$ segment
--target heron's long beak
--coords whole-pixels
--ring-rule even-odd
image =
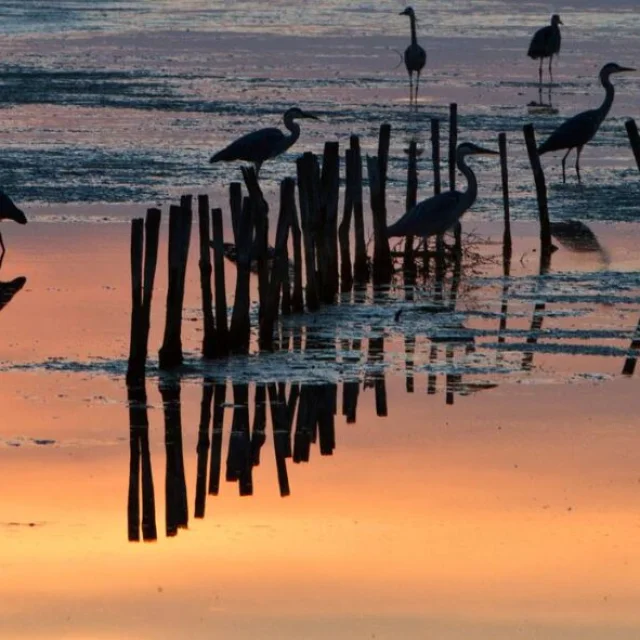
[[[474,156],[475,154],[492,155],[499,155],[499,152],[492,150],[480,147],[478,147],[474,152]]]
[[[404,11],[400,12],[399,15],[408,15],[408,13],[405,9]]]
[[[619,72],[633,72],[637,70],[634,68],[625,67],[621,67],[616,71]]]
[[[563,21],[561,20],[557,21],[560,23],[558,24],[564,25]]]
[[[302,117],[304,118],[318,120],[320,119],[316,116],[310,113],[306,112],[302,112]]]

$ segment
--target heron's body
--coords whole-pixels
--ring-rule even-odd
[[[417,102],[417,98],[420,76],[420,74],[426,63],[427,56],[425,50],[417,43],[416,22],[415,14],[412,8],[408,7],[399,15],[408,15],[410,19],[411,29],[411,43],[406,49],[404,53],[404,61],[410,80],[410,103]],[[416,73],[416,78],[415,95],[413,88],[413,74]]]
[[[455,190],[439,194],[422,201],[416,205],[396,222],[387,228],[387,237],[416,236],[425,237],[442,234],[454,227],[461,217],[475,202],[477,195],[477,181],[473,172],[465,162],[465,156],[470,155],[485,154],[496,155],[494,151],[487,150],[470,143],[464,143],[458,146],[456,154],[457,166],[467,179],[469,188],[463,192]]]
[[[212,156],[209,162],[214,163],[223,161],[227,162],[241,160],[254,163],[258,175],[263,163],[283,153],[296,143],[301,133],[300,126],[295,122],[295,118],[310,118],[317,119],[312,115],[304,112],[296,107],[288,110],[284,115],[284,125],[291,133],[287,135],[279,129],[271,127],[258,130],[247,134],[239,138],[223,149]]]
[[[561,46],[561,35],[559,25],[563,24],[558,14],[554,14],[551,19],[551,24],[536,31],[531,41],[527,55],[535,60],[540,59],[539,74],[539,82],[542,83],[542,66],[544,58],[549,58],[549,70],[550,80],[552,83],[552,64],[553,56],[559,54]]]
[[[20,224],[26,224],[27,220],[25,215],[4,192],[0,191],[0,221],[5,220],[12,220]],[[4,256],[5,250],[2,234],[0,232],[0,265],[2,264],[2,260]]]
[[[566,149],[567,151],[562,160],[563,181],[566,181],[566,160],[571,150],[576,147],[576,169],[578,180],[581,180],[579,162],[581,152],[584,146],[594,137],[608,113],[613,103],[615,91],[610,79],[610,74],[629,71],[634,69],[619,66],[615,63],[609,63],[600,70],[600,80],[606,91],[605,99],[599,108],[582,112],[565,121],[538,147],[538,153],[542,154],[553,151]]]

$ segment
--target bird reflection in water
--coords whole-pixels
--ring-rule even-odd
[[[0,282],[0,312],[24,286],[27,280],[25,276],[15,277],[12,281]]]

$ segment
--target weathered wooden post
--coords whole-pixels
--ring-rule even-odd
[[[260,348],[264,350],[273,350],[273,333],[278,311],[280,299],[280,293],[285,276],[288,269],[287,249],[290,221],[289,217],[290,209],[282,199],[276,234],[275,255],[268,284],[268,290],[265,302],[265,308],[260,321],[260,328],[259,332]]]
[[[510,224],[510,211],[509,192],[508,177],[507,154],[507,144],[506,133],[502,132],[498,137],[501,171],[502,190],[503,194],[504,218],[503,247],[503,257],[504,261],[510,261],[512,253],[512,240]]]
[[[367,162],[373,223],[374,239],[373,278],[375,284],[385,284],[390,282],[393,274],[393,268],[388,238],[386,231],[387,226],[386,205],[386,184],[391,126],[383,123],[380,128],[378,151],[378,157],[367,157]]]
[[[287,469],[286,464],[286,458],[288,431],[288,421],[287,408],[285,404],[279,400],[277,390],[275,383],[269,383],[268,388],[274,444],[274,448],[279,488],[281,497],[290,496],[290,489]]]
[[[430,122],[431,124],[432,161],[433,169],[433,185],[434,195],[438,195],[441,191],[441,179],[440,156],[440,121],[436,118],[432,118]]]
[[[351,135],[350,140],[350,149],[352,153],[353,165],[353,186],[352,190],[353,202],[354,232],[355,248],[354,271],[354,283],[366,283],[369,278],[369,266],[367,255],[364,226],[363,188],[362,183],[362,162],[359,138],[355,135]]]
[[[219,356],[224,356],[228,354],[229,346],[229,335],[227,311],[224,254],[222,211],[219,207],[211,210],[211,223],[213,240],[215,296],[216,330],[214,345],[214,355]]]
[[[528,124],[523,126],[523,131],[530,163],[532,168],[536,188],[540,225],[540,230],[541,252],[551,254],[551,236],[545,177],[537,151],[534,128],[532,124]]]
[[[306,285],[305,289],[307,310],[313,311],[319,309],[319,300],[316,267],[316,260],[315,217],[317,212],[314,205],[314,188],[315,156],[308,152],[297,160],[297,169],[299,201],[306,276]]]
[[[297,210],[295,204],[295,182],[291,179],[287,179],[286,196],[290,212],[290,218],[293,248],[294,278],[291,305],[292,311],[296,313],[302,313],[304,309],[302,270],[303,263],[302,250],[302,240],[300,224]]]
[[[248,404],[249,400],[248,383],[233,384],[234,407],[227,459],[226,481],[238,481],[240,496],[253,495],[252,471],[253,467],[251,455],[249,409]]]
[[[319,241],[324,244],[324,251],[325,261],[319,265],[322,274],[322,299],[325,304],[333,304],[339,289],[338,250],[338,212],[340,181],[340,171],[339,142],[326,142],[324,149],[321,179],[321,196],[322,210],[321,219],[322,223]]]
[[[159,352],[159,368],[168,369],[181,365],[183,361],[181,334],[185,281],[192,222],[191,197],[182,197],[180,206],[171,205],[170,209],[169,232],[169,248],[168,252],[169,272],[166,312],[166,320],[163,344]]]
[[[251,254],[253,241],[252,206],[250,199],[245,197],[240,218],[236,248],[237,254],[237,268],[235,297],[229,334],[229,348],[232,353],[248,353],[250,340],[250,272]]]
[[[232,227],[234,239],[237,245],[237,238],[239,222],[242,212],[243,201],[242,188],[242,184],[239,182],[231,182],[229,188],[229,202],[231,214]]]
[[[628,119],[625,123],[625,125],[628,135],[633,153],[639,170],[640,170],[640,135],[634,119]]]
[[[142,349],[142,273],[143,257],[144,223],[142,218],[132,219],[131,228],[130,261],[131,265],[131,311],[129,356],[127,374],[127,385],[144,380],[144,363]]]
[[[450,103],[449,147],[449,188],[451,191],[455,190],[456,184],[456,173],[457,169],[456,162],[456,156],[458,140],[458,111],[456,103]],[[455,250],[458,254],[461,250],[461,223],[459,222],[454,226]]]
[[[251,460],[254,467],[260,465],[260,456],[261,450],[266,441],[266,385],[262,383],[256,383],[255,387],[254,402],[254,415],[253,426],[251,436]]]
[[[416,205],[418,181],[417,172],[417,143],[415,139],[410,141],[408,151],[407,189],[406,193],[405,210],[408,212]],[[406,236],[405,243],[403,261],[403,268],[405,275],[405,280],[409,280],[412,284],[415,274],[415,264],[413,248],[413,244],[414,240],[413,236]]]
[[[202,298],[203,322],[203,334],[202,355],[206,358],[212,358],[215,354],[215,328],[213,312],[213,298],[211,284],[212,267],[211,262],[211,245],[209,214],[209,201],[207,195],[198,195],[198,217],[199,223],[200,257],[199,263]]]
[[[343,218],[338,230],[340,254],[340,288],[343,293],[350,291],[353,285],[353,273],[351,257],[350,238],[350,230],[354,204],[353,200],[354,184],[354,168],[353,151],[348,148],[345,153],[345,171],[346,175],[345,184],[345,192],[343,208]]]

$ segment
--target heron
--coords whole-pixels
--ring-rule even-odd
[[[542,84],[543,73],[542,68],[544,58],[549,58],[549,70],[550,82],[553,82],[552,71],[552,64],[553,56],[559,54],[561,45],[561,35],[559,25],[563,24],[558,13],[551,16],[551,24],[536,31],[531,41],[527,55],[535,60],[540,58],[539,75],[539,83]]]
[[[299,119],[318,119],[315,115],[305,112],[297,107],[292,107],[286,111],[283,118],[285,127],[292,133],[288,135],[276,128],[264,128],[247,134],[239,138],[211,157],[210,162],[214,163],[222,161],[227,162],[241,160],[253,162],[257,176],[262,165],[266,160],[274,158],[288,150],[299,138],[301,131],[299,124],[294,120]]]
[[[410,104],[415,101],[417,105],[417,99],[420,75],[421,71],[425,66],[427,57],[425,50],[417,43],[416,28],[416,18],[415,13],[412,7],[408,7],[398,15],[409,15],[411,27],[411,43],[406,49],[404,53],[404,60],[410,81]],[[413,89],[413,74],[416,73],[415,99]]]
[[[4,192],[0,190],[0,220],[12,220],[20,224],[27,224],[27,219],[25,215]],[[0,234],[0,267],[6,251],[1,232]]]
[[[579,183],[581,181],[579,161],[583,147],[594,137],[609,111],[612,105],[615,91],[610,79],[611,74],[635,71],[633,68],[621,66],[615,63],[608,63],[600,69],[599,78],[606,91],[605,99],[599,108],[585,111],[574,116],[562,123],[538,148],[539,155],[552,151],[568,149],[562,160],[562,166],[563,182],[566,182],[566,174],[565,167],[567,158],[572,149],[576,148],[576,171]]]
[[[442,193],[421,201],[394,223],[387,228],[387,237],[415,236],[424,237],[443,234],[454,226],[475,201],[477,196],[477,181],[475,175],[471,169],[465,162],[466,155],[498,155],[498,152],[484,148],[466,141],[458,146],[456,152],[456,161],[459,169],[467,179],[468,183],[467,190],[463,192],[455,190]]]

